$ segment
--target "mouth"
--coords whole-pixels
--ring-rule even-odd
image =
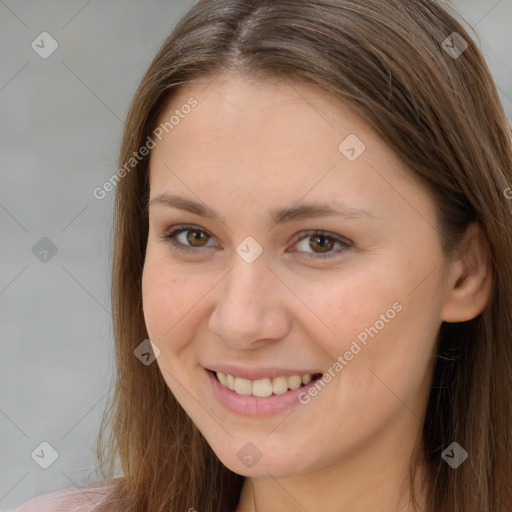
[[[250,396],[258,398],[264,398],[277,395],[282,395],[290,391],[296,390],[314,383],[322,377],[322,373],[269,377],[253,380],[243,378],[211,370],[207,370],[223,387],[241,396]]]

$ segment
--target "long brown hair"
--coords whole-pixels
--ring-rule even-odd
[[[489,250],[493,289],[487,308],[472,321],[441,325],[438,354],[423,432],[423,446],[428,462],[428,495],[426,512],[508,512],[512,511],[511,370],[512,210],[504,191],[512,185],[511,133],[490,72],[481,54],[464,27],[445,8],[430,0],[271,0],[199,0],[176,25],[150,65],[135,94],[125,125],[119,167],[126,166],[116,186],[112,275],[113,324],[117,370],[113,398],[104,415],[98,439],[98,465],[103,476],[115,484],[112,499],[103,510],[158,512],[197,510],[201,512],[231,512],[236,508],[244,478],[224,466],[171,393],[156,364],[145,366],[134,356],[134,349],[148,337],[143,316],[141,282],[148,232],[148,158],[139,159],[128,169],[125,163],[146,144],[162,109],[178,86],[212,73],[234,72],[259,79],[279,77],[310,83],[342,99],[367,121],[429,190],[436,205],[444,251],[448,258],[470,222],[479,223]],[[441,458],[442,451],[456,440],[470,455],[458,469],[453,469]],[[462,50],[459,56],[449,48]]]

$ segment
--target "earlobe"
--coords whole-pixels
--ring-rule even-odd
[[[488,248],[480,227],[476,223],[472,223],[467,229],[465,234],[460,243],[459,254],[457,258],[453,263],[447,284],[447,293],[441,314],[441,320],[448,322],[460,322],[470,320],[479,315],[485,308],[490,298],[492,287],[492,279],[489,264],[489,257]]]

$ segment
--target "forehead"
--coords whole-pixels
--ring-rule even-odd
[[[160,113],[158,124],[162,126],[174,117],[172,124],[151,152],[150,169],[151,197],[162,193],[185,192],[189,198],[209,197],[221,211],[236,196],[240,201],[236,206],[271,208],[289,206],[307,197],[310,201],[340,201],[350,207],[364,208],[377,202],[384,207],[397,203],[397,192],[408,198],[421,192],[403,163],[367,123],[352,109],[338,98],[313,85],[282,80],[255,81],[228,75],[218,75],[180,86]],[[347,140],[361,154],[355,159],[346,158]],[[184,107],[195,103],[194,108]]]
[[[337,160],[341,156],[339,146],[349,135],[356,136],[373,153],[384,153],[388,158],[393,156],[367,123],[337,97],[312,85],[292,82],[288,79],[258,81],[234,75],[213,75],[191,83],[180,85],[164,106],[156,124],[161,127],[162,139],[152,151],[152,155],[171,159],[177,165],[188,165],[201,158],[203,170],[207,170],[208,165],[214,168],[221,162],[223,169],[235,165],[238,175],[242,168],[265,167],[258,170],[260,175],[265,174],[265,169],[274,170],[277,165],[283,178],[298,176],[303,167],[313,172],[320,172],[310,167],[313,162],[318,169]]]
[[[173,113],[179,113],[193,97],[197,102],[197,106],[185,117],[190,119],[185,123],[197,133],[215,135],[219,136],[231,131],[235,138],[241,138],[239,131],[242,126],[248,131],[257,131],[259,138],[264,138],[267,133],[274,135],[277,131],[281,138],[291,137],[302,131],[306,137],[312,138],[319,129],[323,131],[330,130],[340,136],[347,130],[358,133],[362,138],[371,128],[351,108],[332,92],[328,92],[312,84],[293,82],[287,78],[258,80],[231,74],[212,75],[178,86],[161,110],[158,123],[165,123]],[[178,130],[176,125],[173,135],[177,136],[185,130]]]

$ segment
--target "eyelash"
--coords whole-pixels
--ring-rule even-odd
[[[194,225],[181,225],[174,228],[169,232],[162,235],[158,235],[159,238],[168,243],[176,250],[185,253],[198,252],[194,249],[202,249],[202,247],[193,248],[176,241],[176,236],[182,232],[193,231],[201,232],[211,237],[208,232]],[[352,244],[347,240],[327,232],[319,230],[312,230],[310,231],[306,231],[303,237],[298,239],[294,244],[313,236],[321,236],[339,243],[344,248],[336,252],[330,252],[325,254],[334,254],[334,256],[327,256],[320,253],[303,253],[311,255],[303,256],[310,259],[331,259],[345,250],[351,248]],[[299,251],[291,251],[295,253]]]

